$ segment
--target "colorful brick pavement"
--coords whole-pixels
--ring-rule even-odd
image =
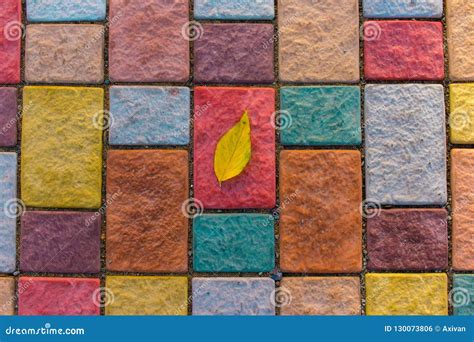
[[[474,3],[470,0],[277,0],[1,0],[0,9],[0,315],[474,315],[474,29]],[[236,177],[221,183],[215,175],[216,146],[246,112],[250,129],[250,161]]]

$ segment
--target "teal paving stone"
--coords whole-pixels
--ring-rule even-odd
[[[190,91],[187,87],[127,86],[115,86],[110,88],[110,112],[111,116],[109,142],[113,145],[185,145],[189,143],[190,116]]]
[[[443,0],[364,0],[363,5],[364,17],[381,18],[441,18],[443,13]]]
[[[270,20],[274,18],[274,0],[194,0],[194,15],[196,19],[209,19],[232,20],[244,20],[248,19],[259,20]]]
[[[274,232],[274,221],[272,215],[256,214],[223,214],[221,215],[203,215],[195,218],[193,227],[194,249],[194,270],[198,272],[269,272],[275,267]]]
[[[474,275],[468,275],[458,274],[454,275],[453,284],[453,288],[450,294],[451,305],[453,305],[454,315],[474,316]]]
[[[73,21],[93,21],[104,20],[106,15],[106,0],[27,0],[27,20],[35,22],[41,21],[48,22]]]
[[[17,198],[17,157],[15,153],[0,153],[0,236],[0,273],[11,273],[15,271],[16,265],[16,220],[17,212],[22,212],[21,202]]]
[[[320,145],[357,145],[361,144],[360,88],[353,86],[322,86],[320,87],[285,87],[281,89],[281,108],[279,124],[282,145],[305,145],[309,146]]]

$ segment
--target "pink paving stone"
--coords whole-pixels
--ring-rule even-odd
[[[364,50],[365,78],[369,80],[442,80],[444,76],[443,30],[441,22],[411,21],[402,20],[400,21],[367,21],[364,26]]]
[[[17,88],[0,88],[0,146],[15,146],[17,142]]]
[[[110,0],[110,31],[109,60],[110,80],[120,82],[185,82],[189,77],[189,42],[182,33],[184,27],[189,20],[189,0],[142,0],[138,1],[122,0]]]
[[[205,208],[226,209],[249,208],[274,208],[276,199],[275,150],[275,132],[272,122],[272,115],[275,110],[275,93],[273,89],[267,88],[243,88],[197,87],[195,91],[194,156],[194,172],[195,198],[203,202]],[[251,126],[252,154],[251,160],[241,175],[223,183],[220,188],[216,178],[213,165],[216,146],[220,138],[232,127],[238,122],[245,110],[248,110]]]
[[[0,3],[0,83],[9,84],[20,83],[20,64],[21,40],[23,32],[23,28],[21,22],[21,0],[1,0]]]

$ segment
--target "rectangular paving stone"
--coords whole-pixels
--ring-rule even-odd
[[[459,316],[474,316],[474,275],[470,274],[456,274],[453,278],[453,288],[450,294],[450,299],[453,306],[454,315]]]
[[[450,139],[453,144],[474,144],[474,83],[470,84],[450,84],[449,88],[450,104],[450,117],[449,121],[450,125]]]
[[[188,282],[187,277],[168,277],[146,276],[107,276],[106,281],[106,287],[110,294],[111,301],[105,308],[106,315],[167,315],[187,315],[188,297]]]
[[[99,208],[101,204],[102,176],[102,122],[104,113],[103,106],[104,91],[100,88],[66,87],[46,87],[28,86],[23,89],[23,99],[21,173],[22,198],[26,205],[34,207],[69,208]]]
[[[21,21],[21,0],[4,0],[0,2],[0,30],[3,34],[0,34],[0,59],[1,63],[0,72],[0,84],[14,84],[20,82],[20,69],[21,47],[21,40],[23,32],[23,27]]]
[[[21,201],[17,199],[17,157],[16,153],[10,153],[2,152],[0,155],[0,173],[1,177],[0,182],[0,211],[0,273],[11,273],[15,271],[16,267],[16,218],[19,212],[23,209]]]
[[[193,294],[193,306],[192,311],[193,315],[201,315],[250,316],[263,315],[267,316],[275,314],[275,284],[273,280],[268,278],[193,278],[192,282]]]
[[[453,219],[452,236],[452,256],[453,268],[457,270],[474,270],[474,219],[474,176],[472,171],[474,168],[474,150],[470,149],[453,149],[451,153],[451,179],[452,201],[452,215]]]
[[[15,146],[17,143],[17,123],[18,119],[17,112],[17,88],[12,88],[6,87],[4,88],[0,88],[0,147],[6,147]]]
[[[444,205],[447,200],[446,167],[446,146],[444,92],[443,85],[407,84],[403,85],[368,85],[365,89],[365,111],[366,163],[365,167],[366,177],[366,197],[372,202],[390,205]]]
[[[277,298],[276,302],[280,307],[281,315],[360,315],[361,311],[360,284],[359,277],[284,277],[281,282],[281,286],[276,293]]]
[[[278,0],[279,12],[278,18],[279,34],[279,76],[281,81],[288,82],[302,82],[306,83],[321,82],[348,82],[353,83],[359,81],[359,19],[358,0],[349,0],[345,1],[335,0],[316,1],[308,0]]]
[[[355,87],[330,86],[332,87],[283,87],[280,92],[281,105],[280,118],[280,128],[281,144],[286,145],[360,145],[361,139],[360,88]]]
[[[190,112],[190,90],[186,87],[141,87],[115,86],[110,88],[110,109],[113,122],[110,127],[109,134],[109,143],[115,145],[185,145],[189,143]]]
[[[444,60],[443,27],[441,22],[417,21],[399,20],[401,21],[366,21],[363,28],[365,77],[368,80],[443,80],[445,76],[444,71]]]
[[[362,198],[361,156],[359,151],[332,151],[324,150],[314,151],[307,150],[303,151],[282,151],[280,155],[280,199],[285,205],[281,207],[280,234],[280,264],[284,272],[322,273],[353,273],[360,272],[362,267],[362,221],[360,209]]]
[[[187,32],[191,31],[189,21],[189,0],[143,0],[139,1],[119,0],[109,0],[109,9],[110,24],[109,33],[109,67],[110,79],[115,82],[186,82],[189,77],[189,41],[195,39]]]
[[[34,22],[40,21],[47,22],[74,21],[89,21],[104,20],[106,15],[106,0],[27,0],[27,20]]]
[[[275,208],[276,200],[275,132],[274,116],[275,108],[275,89],[267,88],[195,87],[194,92],[194,197],[201,202],[205,208],[220,209],[265,208]],[[251,128],[252,152],[251,160],[242,174],[219,185],[214,172],[214,156],[216,147],[220,138],[239,121],[245,110],[248,110]]]
[[[194,258],[193,269],[198,272],[270,272],[275,266],[275,254],[274,221],[272,215],[252,214],[224,214],[220,215],[204,215],[195,217],[193,225],[193,254]]]
[[[14,307],[15,301],[14,297],[15,293],[15,282],[14,278],[10,277],[0,277],[0,316],[14,315]]]
[[[28,211],[21,216],[20,270],[24,272],[78,273],[100,273],[100,234],[101,218],[99,213],[96,217],[95,212],[80,212]]]
[[[274,0],[235,0],[231,1],[225,0],[194,0],[194,17],[197,19],[209,19],[232,20],[270,20],[274,18]]]
[[[39,277],[20,277],[18,283],[18,315],[22,315],[49,316],[49,315],[60,316],[66,315],[70,316],[89,315],[100,315],[100,294],[99,289],[100,283],[99,279],[79,278],[61,278]]]
[[[363,0],[364,17],[385,18],[441,18],[443,14],[443,0],[367,0]]]
[[[188,152],[175,150],[116,150],[109,151],[107,165],[107,231],[106,239],[107,261],[107,269],[111,271],[144,272],[167,272],[185,273],[188,268],[188,220],[187,213],[184,208],[188,202]]]
[[[367,315],[395,315],[399,316],[404,315],[448,315],[448,279],[446,274],[432,274],[428,273],[418,274],[377,274],[373,273],[366,275],[366,311]]]
[[[27,26],[26,33],[25,62],[25,78],[27,82],[48,83],[101,83],[104,79],[104,26],[95,24],[36,24]]]
[[[230,24],[203,24],[202,28],[194,42],[194,57],[195,61],[194,78],[195,82],[212,83],[272,83],[274,79],[273,53],[274,29],[272,24]]]
[[[368,269],[378,271],[409,271],[446,270],[448,266],[448,240],[447,211],[443,209],[394,209],[369,212],[367,216],[367,235]]]

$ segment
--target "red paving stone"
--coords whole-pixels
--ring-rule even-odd
[[[0,64],[0,83],[11,84],[20,83],[20,64],[21,42],[23,31],[23,27],[21,21],[21,0],[2,0],[0,3]]]

